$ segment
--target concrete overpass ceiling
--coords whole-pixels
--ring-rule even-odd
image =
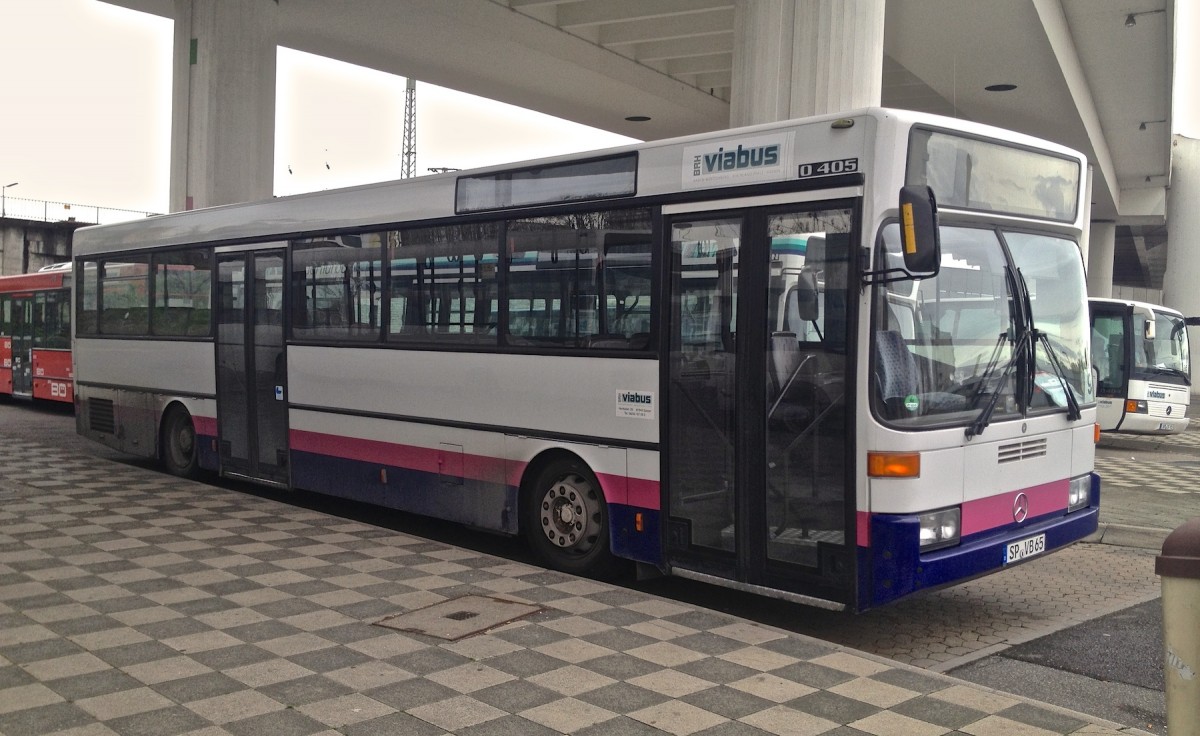
[[[539,18],[488,0],[358,0],[332,8],[326,0],[281,0],[280,43],[286,46],[490,98],[604,129],[644,139],[706,131],[726,125],[728,118],[728,101],[655,67],[679,64],[689,68],[688,76],[697,80],[709,73],[714,47],[732,59],[732,8],[727,9],[728,33],[676,38],[633,35],[629,31],[644,22],[635,19],[606,23],[600,19],[613,14],[605,2],[568,3],[583,7],[560,9],[553,3],[527,9],[565,18],[570,28],[560,29]],[[637,115],[651,116],[648,123],[631,123],[624,118]],[[611,47],[592,41],[591,36],[612,38]],[[627,11],[643,3],[612,3]],[[687,61],[673,57],[686,47]],[[690,14],[705,24],[705,14]],[[641,52],[645,62],[630,57]]]
[[[1084,70],[1089,79],[1096,108],[1107,132],[1112,159],[1123,189],[1160,188],[1166,184],[1170,166],[1173,70],[1174,22],[1172,3],[1161,0],[1146,0],[1118,5],[1077,0],[1062,4],[1074,36]],[[1135,12],[1134,25],[1125,26],[1130,12]]]
[[[326,0],[279,0],[279,42],[288,47],[483,96],[637,138],[653,139],[722,128],[728,124],[735,4],[733,0],[365,0],[332,3]],[[938,113],[1003,126],[1066,144],[1085,152],[1095,167],[1093,218],[1160,220],[1171,150],[1170,104],[1174,27],[1172,0],[987,0],[887,0],[882,100],[885,105]],[[173,0],[109,0],[115,4],[172,17]],[[1011,92],[986,91],[994,84],[1015,84]],[[626,121],[633,115],[650,116],[647,122]]]

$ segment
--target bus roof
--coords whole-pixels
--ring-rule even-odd
[[[905,130],[912,125],[923,125],[1001,141],[1086,163],[1081,154],[1063,146],[990,126],[934,115],[887,108],[866,108],[853,111],[702,134],[409,179],[389,181],[161,215],[133,221],[82,228],[74,232],[74,256],[176,245],[209,243],[268,242],[335,230],[363,229],[402,222],[443,219],[455,216],[456,188],[460,180],[520,169],[534,170],[559,164],[593,161],[637,152],[636,196],[679,193],[685,155],[691,157],[704,143],[735,145],[805,128],[812,133],[801,142],[805,158],[834,159],[844,150],[855,156],[865,155],[872,138],[880,129]],[[728,185],[727,181],[687,190],[695,193]],[[903,139],[888,139],[891,149],[907,149]],[[832,122],[842,120],[863,121],[862,125],[832,126]]]
[[[62,288],[64,283],[64,276],[70,276],[70,270],[58,270],[54,271],[41,271],[32,273],[4,276],[0,276],[0,293],[22,292]]]
[[[1133,308],[1149,309],[1156,313],[1164,313],[1183,318],[1183,314],[1178,310],[1165,306],[1157,304],[1135,300],[1114,298],[1088,297],[1089,304],[1107,304],[1118,305]]]

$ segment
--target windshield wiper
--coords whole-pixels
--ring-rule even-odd
[[[1016,365],[1022,350],[1028,347],[1030,340],[1030,331],[1024,331],[1014,346],[1012,355],[1005,366],[995,390],[991,395],[989,401],[976,418],[966,429],[966,436],[968,440],[982,433],[988,425],[1000,398]],[[983,390],[995,364],[993,361],[983,375],[978,393]],[[1002,333],[1001,340],[1007,337],[1007,333]]]
[[[1029,372],[1027,379],[1029,383],[1027,392],[1022,392],[1022,412],[1027,413],[1032,397],[1034,375],[1037,369],[1036,345],[1039,343],[1043,345],[1056,376],[1063,388],[1068,407],[1067,420],[1072,421],[1081,419],[1081,411],[1077,400],[1066,376],[1067,375],[1046,333],[1036,328],[1028,286],[1023,274],[1018,268],[1014,278],[1020,287],[1026,318],[1027,332],[1031,337],[1031,348]]]
[[[1181,369],[1163,366],[1155,366],[1142,369],[1147,372],[1162,375],[1169,375],[1183,378],[1191,380],[1189,374]]]
[[[967,440],[982,433],[987,426],[1021,352],[1019,348],[1028,344],[1028,330],[1021,330],[1015,344],[1010,358],[1005,365],[997,386],[987,404],[965,430]],[[988,364],[980,378],[970,405],[974,407],[984,392],[998,364],[1002,346],[1006,340],[1010,340],[1010,330],[1000,334]],[[1011,303],[1020,293],[1012,267],[1006,264],[1004,271],[1009,290],[1010,312],[1014,326],[1020,322]]]
[[[1068,421],[1073,421],[1081,418],[1081,412],[1076,398],[1068,380],[1064,369],[1046,333],[1035,329],[1031,331],[1035,334],[1035,338],[1043,345],[1056,375],[1064,390],[1068,409],[1067,417]]]
[[[1009,333],[1006,331],[1000,334],[987,364],[977,383],[969,405],[973,408],[977,406],[981,397],[984,393],[989,382],[998,365],[1002,347],[1009,338]],[[1005,367],[1007,370],[1007,363]]]

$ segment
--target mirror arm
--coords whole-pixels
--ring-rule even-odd
[[[867,271],[862,273],[862,281],[863,285],[869,285],[889,283],[907,280],[915,280],[918,278],[913,276],[906,270],[902,268],[894,268],[880,271]]]

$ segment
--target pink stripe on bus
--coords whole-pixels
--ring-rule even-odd
[[[611,502],[653,510],[660,510],[660,482],[645,479],[608,474],[597,474],[597,479],[604,490],[606,499]]]
[[[196,434],[213,437],[217,436],[217,421],[215,417],[193,416],[193,424]]]
[[[437,473],[494,483],[505,482],[510,486],[519,486],[528,465],[522,461],[507,461],[497,458],[456,452],[450,449],[430,448],[339,436],[301,430],[290,430],[291,449],[311,453],[431,473]],[[598,474],[597,478],[608,500],[658,510],[659,506],[659,482],[608,474]]]
[[[292,449],[317,454],[431,473],[442,473],[458,477],[496,482],[505,477],[505,464],[503,460],[457,452],[449,448],[428,448],[380,441],[338,436],[300,430],[292,430],[290,436]]]
[[[871,513],[866,511],[856,511],[857,542],[857,546],[864,547],[870,547],[870,527]]]
[[[631,477],[628,480],[628,505],[655,510],[660,510],[661,505],[660,486],[660,481]]]
[[[1064,479],[982,499],[967,502],[962,505],[962,536],[966,536],[1017,522],[1014,513],[1019,495],[1023,493],[1028,502],[1027,511],[1021,520],[1064,510],[1068,504],[1069,480]]]

